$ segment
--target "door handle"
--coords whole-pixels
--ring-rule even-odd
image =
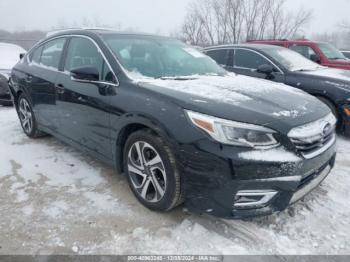
[[[26,75],[25,80],[27,83],[31,83],[33,79],[33,76],[29,75]]]
[[[63,85],[62,84],[58,84],[55,86],[58,94],[63,94],[65,91],[65,89]]]

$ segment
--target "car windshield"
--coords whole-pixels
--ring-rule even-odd
[[[192,78],[199,75],[223,75],[227,72],[219,66],[216,62],[196,49],[177,40],[158,37],[123,35],[104,35],[103,38],[124,68],[128,71],[130,76],[135,77],[147,77],[169,79],[173,78],[177,79],[179,78],[183,79]]]
[[[330,44],[326,43],[319,43],[318,45],[321,50],[326,57],[331,60],[342,60],[347,59],[337,48]]]
[[[316,63],[315,63],[296,52],[290,50],[286,48],[268,48],[263,51],[266,53],[285,67],[287,70],[292,71],[311,71],[316,70],[322,67]]]

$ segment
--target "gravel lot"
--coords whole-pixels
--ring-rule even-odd
[[[117,174],[110,167],[98,162],[51,137],[34,140],[29,139],[23,134],[14,108],[0,108],[0,254],[151,254],[159,253],[168,254],[350,254],[350,140],[339,136],[338,143],[339,151],[336,168],[322,185],[303,200],[284,212],[263,218],[241,221],[226,220],[186,213],[182,207],[165,214],[152,212],[141,206],[136,200],[129,189],[125,177]]]

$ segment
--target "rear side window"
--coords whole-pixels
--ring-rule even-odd
[[[248,50],[240,49],[236,49],[234,53],[234,66],[236,67],[250,69],[258,69],[259,66],[266,64],[271,64],[270,62],[260,55],[254,52]]]
[[[41,46],[37,48],[32,54],[31,58],[31,62],[38,64],[40,63],[41,54],[43,49],[43,46]]]
[[[294,44],[289,47],[290,49],[297,52],[305,57],[309,59],[311,59],[312,54],[313,55],[316,55],[315,51],[310,47],[305,45],[298,45]]]
[[[60,38],[60,39],[53,40],[45,44],[43,48],[40,61],[40,65],[41,65],[54,69],[58,69],[59,67],[60,62],[62,53],[64,48],[64,45],[66,40],[64,38]]]
[[[228,65],[229,50],[227,49],[220,49],[216,50],[212,50],[208,51],[207,52],[206,54],[216,61],[219,65]]]

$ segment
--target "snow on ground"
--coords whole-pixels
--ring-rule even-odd
[[[159,253],[166,254],[350,254],[350,230],[350,139],[340,138],[338,142],[339,154],[336,167],[324,183],[304,200],[291,207],[287,211],[267,217],[248,220],[226,220],[213,217],[185,213],[181,207],[169,213],[158,213],[147,210],[138,203],[128,188],[126,178],[116,174],[110,167],[98,162],[51,137],[31,140],[22,133],[15,111],[11,108],[0,108],[0,254],[151,254]]]

